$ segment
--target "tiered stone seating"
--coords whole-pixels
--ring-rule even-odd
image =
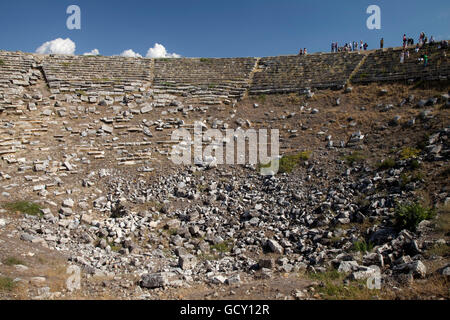
[[[83,56],[70,56],[56,55],[54,56],[45,56],[43,63],[43,69],[50,88],[53,93],[76,92],[80,92],[89,96],[111,95],[137,91],[151,82],[151,71],[152,59],[138,59],[119,57]]]
[[[365,83],[381,81],[397,81],[414,79],[433,80],[448,79],[450,72],[450,68],[449,49],[439,49],[438,45],[428,46],[416,53],[414,49],[409,47],[410,57],[405,59],[403,64],[400,63],[400,56],[403,48],[391,48],[384,50],[378,50],[373,52],[368,55],[366,60],[361,67],[352,78],[352,83]],[[428,52],[429,60],[428,66],[424,68],[424,63],[418,60],[426,52]]]
[[[14,86],[28,86],[36,80],[33,76],[32,68],[36,64],[33,56],[31,55],[21,53],[0,51],[0,90]]]
[[[261,70],[255,73],[252,85],[250,89],[250,94],[281,93],[295,92],[307,88],[338,88],[344,86],[353,71],[363,58],[363,54],[353,53],[337,53],[331,54],[327,53],[325,54],[315,54],[304,56],[283,56],[262,58],[259,62],[258,68]]]
[[[154,87],[162,93],[166,93],[189,96],[194,100],[205,104],[214,104],[233,99],[241,99],[244,95],[249,86],[249,79],[256,62],[255,58],[218,58],[184,59],[156,59],[155,64]]]
[[[16,101],[21,98],[25,87],[36,84],[38,80],[42,77],[40,70],[36,69],[37,64],[33,56],[31,55],[18,52],[10,52],[0,51],[0,112],[6,110],[14,112],[18,108]]]

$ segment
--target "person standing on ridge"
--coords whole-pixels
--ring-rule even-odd
[[[380,49],[383,49],[384,47],[384,38],[381,38],[380,43]]]

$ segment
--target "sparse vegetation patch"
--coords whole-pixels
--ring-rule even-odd
[[[41,210],[41,206],[38,204],[32,202],[26,201],[15,201],[17,202],[12,202],[4,204],[3,207],[4,208],[10,211],[15,212],[20,212],[24,214],[32,215],[36,216],[40,216],[42,215]]]
[[[396,227],[400,230],[406,229],[412,231],[416,231],[417,227],[419,223],[425,220],[429,220],[435,216],[435,211],[432,209],[424,207],[418,203],[409,203],[407,204],[402,204],[397,207],[395,211],[395,221]]]

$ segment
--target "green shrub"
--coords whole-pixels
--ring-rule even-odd
[[[344,156],[343,159],[344,160],[345,160],[347,164],[352,166],[354,164],[358,162],[360,162],[367,158],[366,157],[366,156],[361,153],[357,151],[353,152],[349,155]]]
[[[429,220],[435,216],[435,211],[432,209],[424,207],[418,203],[408,203],[410,204],[400,205],[396,207],[395,214],[395,224],[398,230],[406,229],[415,232],[419,223],[425,220]]]
[[[330,269],[332,270],[327,270],[326,272],[308,273],[308,277],[313,280],[324,281],[337,280],[342,278],[342,274],[340,273],[335,269]]]
[[[24,265],[26,264],[22,261],[14,257],[10,257],[6,259],[3,262],[4,264],[9,266],[20,265]]]
[[[107,243],[110,247],[113,252],[119,252],[122,247],[121,245],[117,244],[112,241],[107,241]]]
[[[0,292],[3,291],[11,291],[15,288],[16,284],[14,283],[13,279],[12,279],[8,277],[0,277]]]
[[[308,151],[304,151],[293,155],[286,155],[282,157],[282,158],[278,160],[274,160],[274,161],[278,161],[279,166],[278,173],[288,173],[292,172],[295,167],[299,166],[302,161],[305,161],[309,159],[312,153]],[[268,168],[270,167],[272,163],[267,163],[269,164],[260,164],[258,170],[261,168]]]
[[[385,170],[390,169],[395,167],[396,163],[395,159],[389,158],[384,160],[378,165],[378,168],[381,170]]]
[[[212,251],[214,249],[219,252],[224,253],[230,252],[232,248],[232,242],[230,241],[226,241],[213,245],[210,246]]]
[[[177,235],[178,231],[177,229],[173,228],[169,229],[167,229],[167,232],[169,236],[173,236]]]
[[[427,251],[427,255],[430,256],[439,256],[446,257],[450,256],[450,246],[449,246],[446,244],[435,244],[433,247],[428,250]]]
[[[302,160],[304,161],[308,160],[311,154],[311,152],[307,151],[305,152],[301,152],[297,154],[293,155],[288,155],[284,156],[280,159],[274,160],[273,161],[266,164],[258,164],[257,170],[259,171],[262,168],[270,168],[274,161],[277,161],[279,166],[278,171],[278,173],[288,173],[292,172],[293,169],[299,165]]]
[[[25,214],[37,216],[41,216],[42,214],[40,205],[27,201],[18,201],[9,203],[3,205],[4,208],[10,211],[17,212],[17,211]]]
[[[401,185],[403,187],[404,187],[411,182],[416,182],[420,181],[424,179],[424,176],[422,172],[417,172],[410,175],[406,174],[407,173],[402,173],[400,177]]]
[[[415,148],[405,147],[407,148],[403,148],[400,154],[401,159],[404,160],[408,160],[413,158],[413,159],[417,158],[421,151]]]
[[[420,162],[416,159],[413,159],[410,164],[411,169],[414,170],[415,170],[421,167],[421,166]]]
[[[364,240],[360,241],[356,241],[353,245],[353,250],[356,251],[363,253],[370,252],[373,250],[374,246],[374,244],[373,243],[369,241],[368,243]]]
[[[373,299],[374,291],[367,288],[365,280],[353,281],[347,284],[343,284],[346,275],[337,271],[334,268],[333,270],[329,270],[323,273],[307,273],[308,278],[312,280],[320,281],[320,285],[316,286],[315,288],[322,299],[329,300],[366,300]]]
[[[368,78],[368,74],[367,73],[363,73],[361,74],[360,75],[360,79],[363,79]]]
[[[5,64],[3,60],[1,58],[0,60],[0,65],[4,65]]]
[[[264,94],[260,95],[257,96],[257,100],[263,103],[266,101],[266,95]]]

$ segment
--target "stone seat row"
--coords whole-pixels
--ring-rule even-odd
[[[273,93],[292,92],[307,88],[327,88],[343,86],[355,68],[362,60],[364,56],[359,54],[354,53],[350,54],[346,53],[338,54],[324,54],[320,55],[271,57],[261,59],[258,66],[260,71],[256,72],[250,90],[250,94]]]
[[[353,77],[352,82],[356,83],[361,82],[384,81],[392,81],[416,79],[438,80],[443,77],[448,77],[450,70],[450,60],[447,56],[449,52],[448,49],[440,49],[436,46],[431,46],[424,50],[417,52],[412,49],[409,50],[410,54],[409,58],[404,58],[404,63],[400,63],[400,56],[403,49],[397,49],[379,50],[369,55],[365,62]],[[426,51],[429,57],[429,65],[425,67],[423,62],[419,60]]]

